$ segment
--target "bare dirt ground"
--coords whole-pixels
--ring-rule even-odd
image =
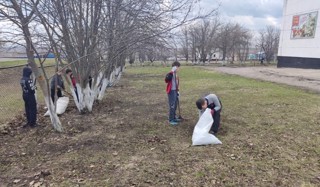
[[[246,77],[251,78],[285,84],[298,87],[305,89],[314,91],[320,93],[320,70],[310,69],[283,68],[269,67],[231,67],[205,67],[208,69],[229,74],[238,75]]]
[[[150,88],[146,85],[139,89],[130,86],[128,81],[122,80],[122,84],[109,90],[107,98],[95,106],[92,113],[83,115],[79,114],[72,102],[68,106],[66,113],[60,117],[65,131],[60,134],[54,132],[50,123],[50,119],[42,116],[45,111],[40,107],[38,118],[39,127],[33,129],[29,128],[25,129],[20,127],[25,123],[23,115],[18,116],[12,121],[0,133],[0,186],[136,186],[176,186],[180,184],[184,186],[189,186],[195,182],[187,179],[187,175],[181,176],[177,174],[182,170],[187,173],[195,169],[193,163],[204,163],[200,161],[206,159],[207,153],[201,156],[193,156],[197,150],[190,149],[191,136],[194,122],[189,125],[176,127],[170,127],[167,123],[166,107],[157,107],[166,105],[166,97],[159,93],[157,88]],[[125,80],[140,81],[148,77],[135,75]],[[141,97],[142,93],[149,97]],[[177,145],[177,139],[182,142]],[[200,180],[199,185],[204,181]]]

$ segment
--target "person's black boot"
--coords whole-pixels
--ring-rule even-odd
[[[31,124],[27,123],[23,125],[22,128],[26,128]]]
[[[30,125],[31,128],[34,128],[38,126],[39,125],[35,123],[35,124]]]

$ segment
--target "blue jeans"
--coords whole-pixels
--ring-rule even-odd
[[[168,93],[169,107],[169,121],[174,120],[176,115],[177,103],[177,92],[176,90],[172,90]]]

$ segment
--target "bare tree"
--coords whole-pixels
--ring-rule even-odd
[[[189,61],[189,57],[190,41],[189,41],[190,39],[189,34],[188,27],[183,27],[181,30],[180,40],[181,52],[183,55],[187,63]]]
[[[217,36],[217,31],[220,26],[220,21],[217,19],[216,19],[212,21],[203,20],[202,24],[199,25],[198,29],[199,29],[197,33],[200,35],[198,36],[199,40],[198,50],[200,53],[200,57],[202,62],[205,63],[206,60],[210,60],[210,59],[212,55],[215,51],[217,47],[215,40],[216,40]]]
[[[247,29],[240,25],[236,23],[231,23],[229,22],[220,27],[219,32],[217,39],[217,43],[218,47],[222,53],[222,60],[226,60],[227,56],[230,59],[232,64],[236,57],[238,57],[240,61],[244,60],[247,58],[249,46],[249,43],[251,36],[250,32]]]
[[[231,61],[232,63],[235,59],[236,56],[240,61],[245,61],[248,55],[249,45],[249,44],[251,37],[249,30],[238,24],[235,24],[232,29],[231,33],[231,37],[230,39],[231,41],[230,50]]]
[[[277,52],[279,43],[280,31],[279,29],[273,26],[267,26],[265,30],[261,30],[259,33],[259,39],[258,37],[257,47],[259,47],[264,53],[266,61],[269,62],[273,60]]]
[[[170,48],[166,46],[162,46],[159,50],[159,60],[161,60],[161,62],[162,62],[164,66],[166,66],[171,52],[170,53]]]
[[[132,65],[135,61],[135,53],[131,53],[129,56],[129,64]]]
[[[238,44],[237,49],[237,55],[240,61],[241,62],[245,62],[247,60],[249,53],[249,48],[251,44],[252,35],[249,31],[245,31],[240,34],[242,34],[241,39]]]
[[[221,27],[220,27],[218,36],[217,41],[218,48],[221,50],[222,54],[222,60],[225,60],[227,56],[227,52],[229,51],[231,44],[231,40],[230,40],[232,32],[232,24],[230,23],[226,23],[228,24],[225,24]]]

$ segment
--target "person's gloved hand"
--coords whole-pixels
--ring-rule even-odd
[[[211,115],[214,115],[214,111],[215,112],[213,108],[211,111]]]
[[[176,72],[177,68],[175,65],[174,68],[173,66],[171,71],[173,72]]]

